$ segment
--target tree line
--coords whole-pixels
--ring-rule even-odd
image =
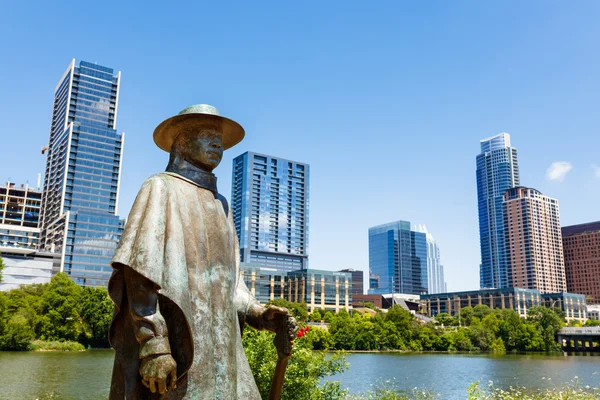
[[[42,284],[25,285],[7,292],[0,292],[0,350],[30,350],[32,340],[53,341],[76,341],[87,347],[109,347],[108,340],[108,332],[113,310],[113,304],[109,297],[106,289],[100,288],[80,287],[64,273],[60,273],[53,277],[50,283]]]
[[[408,311],[396,305],[385,312],[374,308],[373,314],[353,311],[351,316],[345,309],[336,314],[329,311],[317,310],[309,314],[306,304],[289,302],[279,298],[271,303],[287,307],[303,327],[310,321],[327,322],[327,329],[313,328],[304,335],[305,340],[310,342],[314,350],[399,350],[422,351],[551,351],[559,348],[555,340],[556,332],[566,325],[561,310],[542,307],[529,307],[527,318],[521,318],[515,310],[501,309],[491,309],[484,305],[461,308],[460,319],[444,313],[437,316],[434,322],[424,324]],[[0,292],[0,350],[28,350],[33,340],[50,341],[76,341],[87,347],[108,347],[108,331],[113,311],[113,304],[105,288],[83,288],[74,283],[66,274],[60,273],[53,277],[50,283],[29,285],[6,292]],[[587,325],[596,325],[599,321],[588,321]]]
[[[310,315],[299,306],[280,300],[275,300],[278,305],[291,307],[297,318],[307,321],[323,321],[329,324],[327,329],[313,328],[304,336],[312,342],[315,350],[327,349],[344,350],[396,350],[419,351],[486,351],[495,352],[516,351],[520,352],[535,351],[552,351],[561,349],[556,340],[556,332],[566,325],[561,310],[538,306],[529,308],[526,318],[521,318],[516,311],[507,309],[492,309],[485,305],[461,308],[460,320],[446,313],[439,314],[433,322],[424,323],[414,317],[411,313],[397,305],[384,312],[380,310],[375,310],[375,316],[368,313],[361,314],[355,311],[351,315],[344,309],[337,314],[317,310]],[[585,325],[596,325],[599,321],[588,321]]]

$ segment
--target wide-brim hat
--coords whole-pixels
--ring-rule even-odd
[[[219,128],[223,135],[223,145],[224,149],[228,149],[234,146],[243,140],[245,132],[241,125],[231,119],[221,116],[216,107],[205,104],[198,104],[186,108],[177,115],[167,119],[158,125],[154,131],[153,136],[154,141],[158,147],[169,153],[176,137],[182,132],[202,126],[213,126]]]

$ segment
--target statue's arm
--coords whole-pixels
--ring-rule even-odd
[[[125,280],[130,313],[135,325],[135,335],[137,340],[140,345],[140,360],[154,355],[171,354],[171,351],[169,343],[167,326],[163,317],[160,312],[158,301],[158,294],[154,283],[129,267],[125,266],[124,271]]]
[[[262,316],[265,310],[265,309],[252,294],[242,279],[240,279],[238,283],[235,295],[235,303],[238,314],[247,324],[256,329],[263,330]]]

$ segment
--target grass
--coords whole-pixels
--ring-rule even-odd
[[[486,388],[482,388],[479,382],[471,384],[468,389],[468,400],[596,400],[600,399],[600,388],[593,388],[589,386],[582,386],[579,382],[576,376],[570,383],[560,387],[556,386],[540,389],[531,389],[524,387],[509,387],[508,389],[494,388],[492,380],[490,381]]]
[[[36,340],[31,343],[31,350],[36,351],[84,351],[85,347],[81,344],[77,342],[71,341],[48,341]]]
[[[468,400],[596,400],[600,399],[600,388],[592,388],[588,386],[582,386],[576,377],[569,383],[564,385],[551,387],[542,389],[531,389],[523,387],[495,388],[491,380],[487,386],[482,388],[479,382],[474,383],[469,386],[465,395]],[[384,383],[380,382],[372,389],[360,395],[348,395],[343,399],[348,400],[427,400],[442,399],[442,396],[430,390],[415,388],[411,390],[403,390],[398,388],[394,382],[385,381]],[[552,382],[549,379],[543,378],[544,380]]]

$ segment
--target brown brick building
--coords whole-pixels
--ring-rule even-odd
[[[569,292],[583,294],[590,297],[589,303],[596,304],[600,304],[600,221],[596,222],[563,227],[562,232],[566,275],[567,287]]]

